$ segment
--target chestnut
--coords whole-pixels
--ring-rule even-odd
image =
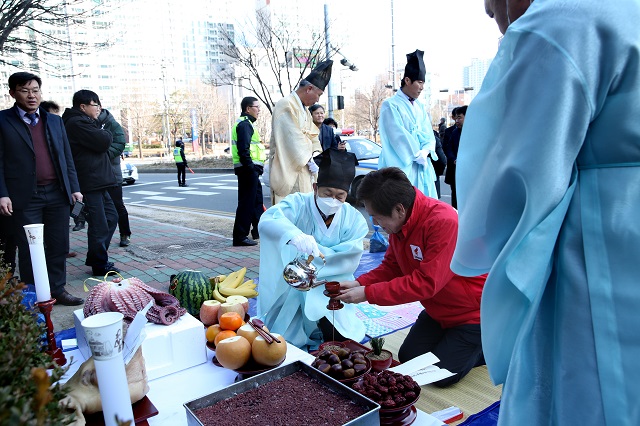
[[[366,365],[366,360],[364,359],[356,359],[354,360],[353,361],[354,365],[357,364]]]
[[[340,358],[335,354],[331,354],[327,359],[328,363],[333,365],[334,364],[339,364],[340,362]]]
[[[367,368],[366,365],[362,364],[355,364],[354,363],[353,368],[357,374],[364,372],[366,369]]]
[[[341,362],[343,369],[349,369],[353,368],[354,364],[353,362],[347,359],[343,359]]]
[[[336,376],[342,373],[343,371],[343,369],[341,365],[339,364],[335,364],[330,366],[330,374],[334,376]]]
[[[347,379],[353,378],[355,375],[355,370],[351,368],[347,369],[344,369],[342,373],[343,373],[344,378]]]
[[[329,374],[332,366],[326,363],[322,363],[316,368],[320,371],[326,374]]]

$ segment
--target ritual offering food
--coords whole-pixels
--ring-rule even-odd
[[[218,312],[220,308],[221,302],[214,300],[207,300],[203,302],[199,312],[201,322],[206,326],[214,325],[218,323]]]
[[[287,348],[287,342],[278,334],[274,333],[271,335],[280,340],[280,343],[276,342],[268,343],[264,337],[258,336],[253,340],[252,347],[252,355],[254,360],[258,363],[267,366],[274,366],[282,363],[286,356]]]
[[[219,363],[224,367],[230,369],[238,369],[247,363],[251,356],[252,347],[248,340],[241,336],[237,336],[220,340],[216,346],[216,356]]]
[[[420,387],[410,376],[392,372],[388,370],[375,374],[366,374],[351,386],[355,390],[367,397],[380,404],[383,409],[392,409],[412,404],[418,399],[421,389]]]
[[[213,405],[195,410],[194,413],[205,426],[217,426],[221,424],[252,426],[273,425],[300,425],[304,424],[325,425],[342,425],[366,413],[367,409],[342,395],[335,393],[315,379],[300,370],[290,375],[261,385],[255,388],[222,400]]]
[[[132,277],[128,279],[116,278],[111,281],[104,281],[92,288],[85,302],[83,310],[85,318],[102,312],[119,312],[123,314],[125,323],[131,323],[137,313],[143,309],[151,300],[155,303],[146,314],[148,320],[156,324],[169,325],[176,321],[187,312],[176,297],[147,285],[137,278]]]
[[[200,309],[204,301],[212,299],[212,291],[211,284],[208,278],[200,271],[187,270],[181,272],[176,275],[172,275],[170,281],[169,293],[177,298],[181,306],[187,310],[192,316],[199,317]]]
[[[366,358],[364,351],[353,351],[345,347],[339,347],[335,350],[325,349],[320,350],[312,364],[312,366],[338,380],[350,380],[363,375],[370,369],[370,363]]]

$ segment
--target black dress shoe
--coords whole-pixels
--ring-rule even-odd
[[[56,299],[55,304],[58,304],[68,306],[75,306],[80,305],[84,303],[83,299],[72,295],[65,290],[60,293],[56,294],[52,294],[52,298]]]
[[[108,274],[114,274],[120,272],[120,270],[111,263],[103,267],[92,267],[92,275],[97,276],[103,276],[103,277]]]
[[[256,246],[257,244],[258,243],[252,240],[247,237],[246,236],[243,240],[239,241],[235,241],[233,242],[233,246]]]

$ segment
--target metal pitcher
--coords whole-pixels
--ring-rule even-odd
[[[326,262],[322,253],[320,256],[323,261],[323,267],[317,268],[312,263],[314,256],[310,255],[306,258],[305,255],[301,255],[290,262],[286,265],[283,271],[283,275],[285,282],[297,290],[302,291],[307,291],[313,288],[326,283],[326,280],[316,280],[319,270],[323,268]]]

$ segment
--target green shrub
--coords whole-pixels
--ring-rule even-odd
[[[53,363],[51,357],[41,350],[41,339],[46,327],[37,324],[35,315],[21,303],[23,285],[18,283],[16,278],[8,279],[6,267],[0,266],[0,291],[0,425],[38,425],[64,425],[72,422],[76,415],[65,412],[59,405],[59,401],[64,398],[65,393],[58,384],[51,387],[51,383],[56,383],[66,371],[56,365],[49,376],[46,371]]]

